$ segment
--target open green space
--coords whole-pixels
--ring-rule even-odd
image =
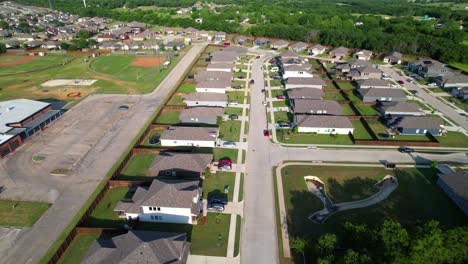
[[[228,92],[226,93],[228,97],[228,101],[232,101],[234,100],[238,102],[240,104],[244,103],[244,97],[245,99],[244,92],[242,91],[231,91],[233,92]]]
[[[25,62],[14,66],[0,66],[0,75],[16,73],[26,72],[45,68],[57,65],[61,65],[65,64],[74,59],[74,57],[69,55],[49,55],[41,57],[39,56],[33,56],[35,57],[24,55],[13,55],[7,54],[9,55],[4,55],[0,56],[0,61],[3,63],[9,63],[19,62],[23,60],[32,59],[32,61]]]
[[[346,100],[346,99],[343,95],[342,93],[333,93],[325,92],[324,94],[324,98],[322,99],[327,100],[332,100],[339,101]]]
[[[352,125],[353,123],[354,130],[353,135],[355,139],[362,140],[371,140],[372,138],[368,131],[365,128],[361,120],[351,120]]]
[[[238,149],[230,148],[214,148],[213,151],[213,157],[214,161],[218,161],[221,159],[226,159],[226,158],[230,159],[233,163],[237,163],[238,151]]]
[[[181,84],[177,90],[177,92],[183,93],[187,93],[185,94],[196,92],[195,85],[193,84],[182,84],[182,86]]]
[[[229,234],[230,218],[231,216],[228,214],[214,213],[207,213],[206,223],[203,225],[198,225],[194,226],[192,231],[191,238],[190,253],[196,255],[221,256],[227,256],[227,247]]]
[[[232,107],[227,107],[225,108],[224,109],[224,113],[227,115],[235,114],[239,116],[242,116],[242,110],[244,109],[240,108]]]
[[[287,99],[283,99],[278,101],[273,101],[272,104],[273,102],[273,107],[288,107],[288,104]]]
[[[124,168],[119,176],[119,179],[132,179],[151,176],[149,169],[154,159],[156,158],[157,154],[149,153],[142,153],[133,155],[127,164]]]
[[[106,193],[93,211],[88,219],[84,224],[85,226],[90,227],[108,227],[123,228],[123,226],[126,222],[126,218],[119,218],[118,213],[114,211],[114,209],[118,202],[122,200],[130,200],[134,192],[129,192],[129,187],[114,187],[109,189]]]
[[[355,104],[355,106],[359,112],[361,116],[378,116],[379,114],[375,106],[369,105],[363,105]]]
[[[293,113],[285,111],[277,111],[279,112],[274,112],[274,116],[275,118],[274,122],[277,123],[281,121],[288,122],[292,122],[294,117]]]
[[[463,134],[464,133],[458,132],[449,131],[444,134],[444,135],[440,136],[436,136],[437,139],[442,147],[451,147],[464,148],[468,148],[468,137]]]
[[[174,95],[168,102],[167,105],[181,106],[185,106],[184,100],[182,96],[178,95]]]
[[[93,242],[101,236],[100,234],[78,234],[74,239],[68,248],[63,255],[58,263],[69,264],[80,264]]]
[[[449,64],[455,68],[459,69],[465,72],[468,72],[468,64],[464,63],[451,63]]]
[[[47,211],[51,204],[46,203],[36,202],[10,201],[0,201],[0,226],[26,227],[33,226],[36,221]]]
[[[170,124],[170,125],[174,124],[178,124],[180,121],[179,116],[181,111],[179,110],[168,110],[161,113],[161,114],[156,121],[156,123],[161,124]]]
[[[387,170],[383,168],[353,167],[311,166],[289,166],[282,169],[282,179],[284,190],[284,196],[287,212],[288,227],[291,237],[306,236],[317,237],[324,233],[338,233],[344,222],[349,221],[355,223],[364,223],[370,226],[378,225],[385,219],[391,219],[396,220],[406,227],[414,230],[419,223],[437,219],[444,226],[457,226],[467,224],[467,220],[461,211],[436,184],[438,170],[409,168],[393,170]],[[378,204],[369,207],[339,212],[333,215],[323,224],[316,224],[306,218],[312,213],[323,208],[323,204],[318,198],[308,191],[303,177],[309,175],[319,177],[325,184],[325,188],[332,201],[336,203],[346,202],[363,199],[370,196],[377,191],[373,185],[386,175],[396,176],[399,182],[398,188],[385,200]]]
[[[226,141],[233,141],[238,142],[240,139],[241,122],[240,121],[232,120],[223,121],[219,128],[219,138]]]
[[[275,89],[271,90],[271,96],[272,98],[276,98],[277,96],[281,96],[286,94],[285,90],[281,89]]]
[[[337,82],[338,86],[343,90],[346,90],[355,89],[355,86],[350,82]]]
[[[203,181],[203,196],[206,200],[216,196],[222,196],[228,198],[228,201],[232,202],[233,198],[235,179],[235,172],[220,171],[207,177]]]
[[[343,109],[343,115],[350,115],[352,116],[359,115],[355,113],[351,106],[352,105],[346,104],[342,104],[341,106]]]
[[[459,108],[463,110],[468,109],[468,100],[461,100],[461,99],[450,96],[444,96],[443,98],[450,102],[454,104]]]
[[[304,133],[294,133],[287,130],[277,130],[277,137],[278,141],[282,143],[297,144],[329,144],[350,145],[354,143],[351,140],[348,135],[334,135],[326,134]]]

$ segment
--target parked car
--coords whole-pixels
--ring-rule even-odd
[[[213,204],[213,203],[217,204],[221,204],[226,205],[228,204],[227,196],[218,195],[214,195],[216,196],[209,197],[208,202],[209,204]]]
[[[437,83],[429,83],[428,86],[431,87],[436,87],[437,85]]]
[[[277,75],[271,77],[273,78],[271,79],[276,80],[281,80],[281,76]]]
[[[256,59],[259,59],[260,57],[260,55],[258,55],[257,54]]]
[[[410,90],[411,93],[415,95],[419,94],[418,93],[418,91],[414,90]]]
[[[207,209],[207,210],[220,212],[224,211],[224,205],[220,203],[210,203],[212,204],[208,204]]]
[[[399,83],[397,84],[404,85],[404,82],[401,80],[396,81]]]
[[[255,82],[252,78],[250,81],[250,84],[254,84]]]
[[[286,96],[284,95],[279,95],[275,98],[280,99],[286,99]]]
[[[231,101],[227,104],[232,105],[238,105],[239,104],[238,101],[234,100]]]
[[[278,72],[279,70],[279,68],[277,67],[272,67],[270,70],[270,72]]]
[[[390,169],[394,169],[396,168],[396,164],[395,163],[387,162],[389,161],[384,161],[384,165],[385,167]]]
[[[264,136],[269,137],[270,136],[268,128],[267,130],[266,128],[263,132]]]
[[[414,149],[413,148],[405,147],[402,146],[398,148],[399,152],[404,153],[410,153],[414,152]]]
[[[386,80],[390,80],[390,77],[385,75],[384,74],[381,78],[381,79]]]
[[[220,160],[219,160],[218,164],[218,168],[221,170],[231,170],[232,168],[232,161],[229,159],[222,159]]]
[[[409,78],[408,77],[407,82],[412,83],[414,82],[414,80]]]
[[[118,110],[128,110],[129,108],[129,106],[125,105],[120,105],[118,108]]]
[[[287,129],[291,128],[291,124],[288,122],[283,122],[285,121],[281,122],[281,121],[277,123],[278,128],[287,128]]]
[[[241,75],[242,76],[238,76],[235,78],[240,79],[245,79],[245,77]]]
[[[228,117],[229,119],[234,120],[238,119],[240,117],[236,114],[230,114]]]
[[[242,89],[242,86],[240,85],[235,85],[237,86],[232,86],[233,89]]]
[[[237,146],[236,142],[228,141],[224,142],[223,142],[222,146],[225,147],[229,147],[233,148],[237,147]]]

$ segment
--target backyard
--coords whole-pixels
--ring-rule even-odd
[[[177,124],[180,122],[179,117],[181,110],[166,110],[168,111],[161,112],[160,116],[157,118],[156,123],[161,124],[168,124],[170,125]]]
[[[353,135],[355,139],[360,140],[371,140],[372,138],[368,131],[365,128],[361,120],[351,120],[352,126],[353,124],[354,130]]]
[[[294,133],[289,131],[281,130],[277,130],[277,137],[278,141],[282,143],[299,144],[329,144],[350,145],[354,143],[351,140],[348,135],[334,135],[326,134],[304,133]]]
[[[157,154],[149,153],[142,153],[133,155],[127,164],[122,171],[118,178],[121,180],[144,180],[151,175],[149,169],[154,159],[156,158]]]
[[[0,226],[28,227],[33,226],[34,223],[47,211],[51,204],[46,203],[34,202],[8,201],[0,201]]]

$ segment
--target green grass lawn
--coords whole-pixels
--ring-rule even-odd
[[[142,146],[147,147],[151,147],[158,146],[161,144],[159,143],[155,145],[149,144],[149,140],[153,138],[154,137],[158,137],[162,134],[164,130],[151,130],[148,134],[146,138],[143,141],[141,145]]]
[[[291,237],[302,236],[308,236],[315,238],[324,233],[330,232],[340,234],[342,224],[347,221],[355,223],[365,223],[372,227],[380,224],[386,219],[393,219],[399,221],[404,226],[413,230],[423,221],[438,220],[444,226],[453,226],[466,225],[468,221],[461,211],[436,184],[437,175],[438,171],[433,169],[409,169],[387,170],[383,168],[315,166],[290,166],[283,168],[283,175],[282,179],[284,190],[284,195],[287,211],[288,226]],[[362,199],[372,195],[375,191],[374,184],[387,174],[397,176],[400,186],[384,201],[370,207],[340,212],[333,215],[323,224],[315,224],[307,219],[310,214],[323,208],[323,203],[308,191],[303,177],[307,175],[317,176],[325,183],[327,192],[332,200],[337,203]]]
[[[58,263],[69,264],[80,264],[93,242],[100,237],[100,234],[78,234],[74,239]]]
[[[183,93],[187,93],[185,94],[196,92],[195,86],[196,87],[194,84],[182,84],[182,86],[181,84],[177,90],[177,92]]]
[[[279,112],[274,112],[275,122],[276,123],[281,122],[279,121],[292,122],[294,117],[293,113],[284,111],[277,111]]]
[[[162,113],[161,114],[156,121],[156,123],[161,124],[177,124],[180,122],[179,117],[181,111],[179,110],[168,110]]]
[[[427,105],[422,102],[418,100],[407,100],[407,102],[410,102],[418,104],[421,108],[423,110],[431,110]]]
[[[443,98],[450,102],[454,104],[459,108],[463,110],[468,109],[468,100],[461,100],[457,98],[450,96],[444,96]]]
[[[273,107],[287,107],[288,105],[286,100],[282,100],[278,101],[273,101]]]
[[[355,89],[355,86],[350,82],[337,82],[339,87],[343,90],[346,90]]]
[[[466,72],[468,72],[468,64],[464,63],[450,63],[450,65],[458,69],[462,70]]]
[[[236,218],[236,229],[235,238],[234,253],[234,257],[238,256],[239,252],[240,242],[241,224],[242,219],[240,215],[237,215]]]
[[[184,98],[183,100],[182,96],[178,95],[174,95],[169,101],[167,104],[168,105],[183,106],[187,105],[184,102]]]
[[[284,95],[286,94],[285,90],[281,89],[273,89],[275,90],[271,90],[271,94],[272,98],[276,98],[278,96]]]
[[[212,213],[208,213],[205,225],[198,225],[194,226],[192,231],[191,238],[190,253],[196,255],[221,256],[227,256],[227,247],[229,234],[230,218],[231,216],[228,214]]]
[[[129,187],[116,187],[109,189],[96,207],[84,225],[88,227],[123,227],[126,221],[125,218],[119,218],[118,213],[113,211],[118,202],[122,200],[128,200],[132,198],[133,193],[129,192]]]
[[[57,65],[61,65],[65,62],[72,60],[74,56],[65,55],[67,56],[61,55],[49,55],[41,57],[37,56],[35,57],[29,56],[13,55],[7,54],[9,55],[4,55],[0,56],[0,61],[5,62],[15,62],[20,61],[26,59],[33,59],[32,61],[26,62],[18,65],[12,66],[0,66],[0,75],[7,74],[25,72],[41,69],[52,66]]]
[[[270,80],[270,86],[273,87],[281,86],[282,85],[280,80]]]
[[[333,82],[326,82],[325,90],[326,89],[337,89]]]
[[[436,93],[445,93],[447,92],[443,89],[439,87],[433,87],[429,88],[426,88],[430,91]]]
[[[355,139],[366,140],[371,140],[372,138],[368,131],[365,128],[363,124],[360,120],[351,120],[352,125],[353,123],[354,129],[353,135]]]
[[[157,154],[147,153],[143,153],[139,154],[134,154],[125,167],[122,171],[120,176],[118,177],[121,178],[127,178],[132,179],[135,177],[146,177],[150,176],[150,172],[149,169],[151,164],[155,158],[156,158]]]
[[[325,92],[324,94],[324,98],[322,99],[327,100],[332,100],[339,101],[346,100],[342,93],[329,93]]]
[[[7,201],[0,201],[0,226],[7,226],[26,227],[33,226],[36,221],[47,211],[50,206],[51,205],[47,203],[35,202]]]
[[[288,134],[288,131],[282,130],[277,130],[277,137],[278,141],[283,143],[298,144],[330,144],[347,145],[351,145],[352,142],[348,135],[331,135],[325,134],[303,133],[292,133],[292,132]]]
[[[238,149],[224,148],[214,148],[213,151],[213,158],[216,162],[217,161],[221,159],[229,158],[233,163],[237,163],[238,151]]]
[[[231,87],[237,86],[241,86],[243,88],[245,87],[246,83],[247,82],[243,81],[235,80],[236,81],[232,81],[232,83]]]
[[[235,181],[235,172],[219,171],[215,174],[213,174],[203,180],[203,196],[206,200],[214,196],[223,196],[228,198],[228,200],[232,202],[233,198],[234,189]],[[225,189],[227,192],[226,194]]]
[[[375,107],[370,105],[363,105],[355,104],[355,106],[359,112],[362,116],[378,116],[379,114],[379,113]]]
[[[392,137],[383,137],[378,134],[387,134],[388,136],[388,132],[386,130],[386,126],[380,122],[378,121],[369,121],[371,120],[367,121],[367,122],[373,131],[379,139],[380,140],[385,140],[402,141],[402,143],[404,143],[403,141],[430,141],[430,139],[425,135],[396,135]]]
[[[240,135],[241,123],[240,121],[232,120],[227,120],[229,121],[225,121],[220,125],[219,132],[219,138],[226,141],[233,141],[238,142],[240,139]]]
[[[245,79],[247,77],[247,73],[246,72],[242,72],[236,71],[238,72],[234,72],[234,78],[240,78],[238,77]]]
[[[346,104],[344,104],[340,106],[343,108],[343,115],[353,115],[351,116],[357,115],[353,110],[351,106]]]
[[[248,65],[247,65],[240,63],[238,64],[237,64],[234,66],[238,69],[244,70],[248,70]]]
[[[231,107],[228,107],[224,108],[224,113],[227,115],[235,114],[239,116],[243,115],[242,114],[242,108]]]
[[[362,100],[353,92],[349,92],[351,93],[346,93],[347,96],[351,102],[358,102]]]
[[[468,137],[463,134],[464,133],[459,132],[455,132],[449,131],[451,132],[446,132],[446,135],[442,136],[436,136],[437,139],[440,143],[442,147],[451,147],[468,148]]]
[[[240,103],[238,104],[243,104],[244,102],[244,97],[245,99],[244,92],[242,91],[234,91],[230,92],[226,92],[226,93],[228,97],[228,101],[232,101],[235,100]]]

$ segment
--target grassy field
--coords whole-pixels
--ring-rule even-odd
[[[114,187],[107,191],[107,192],[99,203],[94,210],[91,215],[86,222],[84,226],[93,227],[123,227],[123,224],[125,224],[126,220],[118,217],[118,213],[113,211],[113,210],[119,201],[131,199],[133,193],[129,192],[129,187]]]
[[[178,124],[180,120],[179,121],[180,110],[168,110],[162,113],[161,114],[156,121],[156,123],[161,124]]]
[[[289,133],[283,130],[277,130],[277,137],[278,141],[283,143],[298,144],[332,144],[347,145],[351,145],[352,142],[348,135],[331,135],[325,134],[303,133]]]
[[[357,115],[354,111],[350,105],[341,105],[341,106],[343,109],[343,115]]]
[[[375,116],[379,115],[379,113],[375,107],[370,105],[360,105],[356,104],[355,106],[359,112],[362,116]]]
[[[352,125],[353,123],[354,129],[353,135],[355,139],[366,140],[371,140],[372,138],[365,128],[363,124],[360,120],[351,120]]]
[[[26,59],[32,59],[34,60],[13,66],[0,66],[0,75],[16,73],[26,72],[45,68],[57,65],[61,65],[73,59],[75,57],[68,55],[49,55],[41,57],[37,56],[35,57],[31,56],[17,55],[0,55],[0,61],[3,63],[15,62],[19,62]]]
[[[338,101],[345,100],[347,99],[340,93],[328,93],[326,92],[323,99],[326,100],[334,100]]]
[[[276,90],[271,90],[271,94],[272,98],[276,98],[278,96],[287,94],[285,92],[285,90],[281,89],[274,89]]]
[[[289,122],[293,121],[293,117],[294,117],[293,113],[284,111],[277,111],[279,112],[274,112],[275,122],[276,123],[280,122],[281,121]]]
[[[229,158],[233,163],[237,163],[238,151],[238,149],[230,148],[214,148],[213,151],[213,158],[215,161],[219,161],[220,159],[224,159]]]
[[[69,264],[80,264],[82,259],[83,259],[90,247],[93,242],[100,237],[100,234],[81,234],[76,236],[71,244],[58,263]]]
[[[193,84],[182,84],[177,90],[177,92],[183,93],[187,93],[185,94],[196,92],[195,85]]]
[[[286,205],[289,231],[291,236],[307,236],[316,238],[321,234],[329,232],[340,234],[342,224],[347,221],[358,223],[364,223],[370,226],[378,225],[386,219],[393,219],[401,222],[404,226],[414,230],[419,224],[433,219],[441,222],[442,226],[453,226],[464,225],[468,223],[462,212],[445,194],[436,184],[437,170],[431,169],[419,169],[387,170],[383,168],[348,167],[308,166],[290,166],[283,168],[282,174],[286,172],[288,176],[283,176],[284,196]],[[319,177],[326,185],[326,190],[333,202],[338,203],[362,199],[371,195],[376,191],[373,185],[385,175],[393,175],[398,178],[399,186],[385,201],[370,207],[340,212],[333,215],[323,224],[319,225],[308,220],[307,216],[323,207],[319,199],[310,193],[307,188],[303,176],[310,175]]]
[[[185,106],[184,100],[182,96],[178,95],[174,95],[168,102],[167,105],[181,106]]]
[[[451,132],[446,132],[446,135],[442,136],[436,136],[437,139],[443,147],[453,147],[464,148],[468,148],[468,138],[463,133],[459,132],[455,132],[449,131]]]
[[[355,89],[354,85],[350,82],[338,82],[338,86],[343,90],[346,90]]]
[[[242,104],[244,101],[245,96],[243,91],[234,91],[232,92],[228,92],[226,93],[228,97],[228,101],[232,101],[235,100],[240,104]]]
[[[50,205],[49,203],[31,202],[9,201],[0,201],[0,226],[8,226],[27,227],[31,226],[46,212]]]
[[[273,101],[273,107],[287,107],[288,105],[287,100],[282,100],[278,101]]]
[[[214,196],[220,196],[227,197],[229,201],[233,202],[233,198],[235,179],[235,172],[218,171],[216,174],[212,174],[203,181],[203,196],[206,200]],[[225,191],[227,188],[227,194]]]
[[[151,164],[157,155],[158,154],[142,153],[140,154],[136,154],[132,157],[128,163],[122,171],[120,177],[119,175],[119,179],[124,178],[133,179],[137,177],[146,177],[150,176],[150,172],[149,169]]]
[[[240,121],[232,120],[227,120],[229,121],[225,121],[220,125],[219,132],[219,138],[226,141],[231,141],[238,142],[240,139],[241,122]]]
[[[194,226],[192,231],[191,238],[191,243],[190,250],[191,254],[197,255],[220,256],[227,256],[227,247],[229,234],[230,218],[231,216],[228,214],[212,213],[208,213],[207,216],[206,223],[203,225],[198,225]]]
[[[224,108],[224,113],[227,115],[235,114],[239,116],[243,115],[242,114],[242,108],[231,107],[228,107]]]

